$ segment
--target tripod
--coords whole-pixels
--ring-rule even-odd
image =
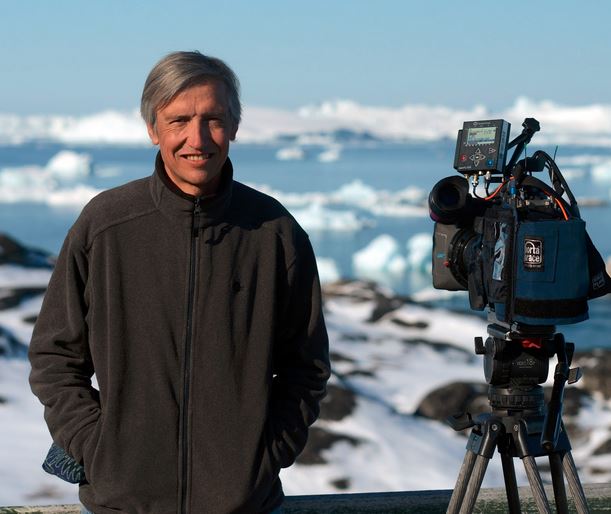
[[[500,454],[508,505],[510,514],[519,514],[521,510],[513,458],[517,457],[522,460],[538,510],[542,513],[552,513],[534,457],[548,456],[550,465],[555,504],[558,514],[569,514],[564,479],[565,475],[578,513],[583,514],[590,512],[571,452],[570,443],[561,418],[565,382],[574,383],[580,378],[579,368],[569,369],[575,346],[571,343],[566,343],[561,333],[554,334],[553,326],[528,329],[528,333],[508,331],[502,326],[494,324],[488,326],[489,337],[484,345],[482,338],[475,338],[476,354],[483,354],[486,380],[490,385],[488,397],[492,412],[484,414],[473,420],[469,413],[451,417],[448,421],[455,430],[472,429],[467,445],[467,449],[446,514],[467,514],[472,512],[488,465],[497,447]],[[558,358],[550,403],[545,405],[541,384],[547,380],[549,360],[555,354]]]

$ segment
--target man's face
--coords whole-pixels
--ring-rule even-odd
[[[230,118],[226,88],[222,82],[214,80],[193,86],[181,92],[167,105],[156,112],[156,124],[146,126],[152,143],[159,146],[167,175],[183,192],[195,196],[210,195],[217,191],[221,178],[221,171],[228,155],[230,141],[234,141],[237,130]]]

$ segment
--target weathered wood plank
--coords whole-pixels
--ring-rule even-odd
[[[392,492],[322,495],[292,496],[286,498],[284,509],[286,514],[444,514],[452,494],[450,490],[426,491]],[[504,489],[481,489],[474,510],[476,514],[504,514],[508,511]],[[584,486],[591,514],[611,514],[611,484],[590,484]],[[0,514],[80,514],[79,505],[54,505],[52,506],[17,507],[0,507]],[[539,513],[529,487],[521,487],[520,493],[523,514]],[[546,485],[545,490],[549,499],[553,502],[553,489]],[[569,499],[570,512],[575,512],[571,497]]]

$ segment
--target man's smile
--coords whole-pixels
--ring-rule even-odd
[[[188,160],[193,161],[200,161],[204,160],[209,159],[215,154],[211,153],[204,153],[202,154],[195,154],[183,155],[182,157]]]

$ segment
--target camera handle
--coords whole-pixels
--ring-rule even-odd
[[[509,143],[507,149],[517,146],[508,164],[506,165],[504,174],[508,176],[511,172],[524,148],[531,140],[534,134],[540,130],[540,124],[535,118],[526,118],[522,124],[523,128],[522,133]]]

